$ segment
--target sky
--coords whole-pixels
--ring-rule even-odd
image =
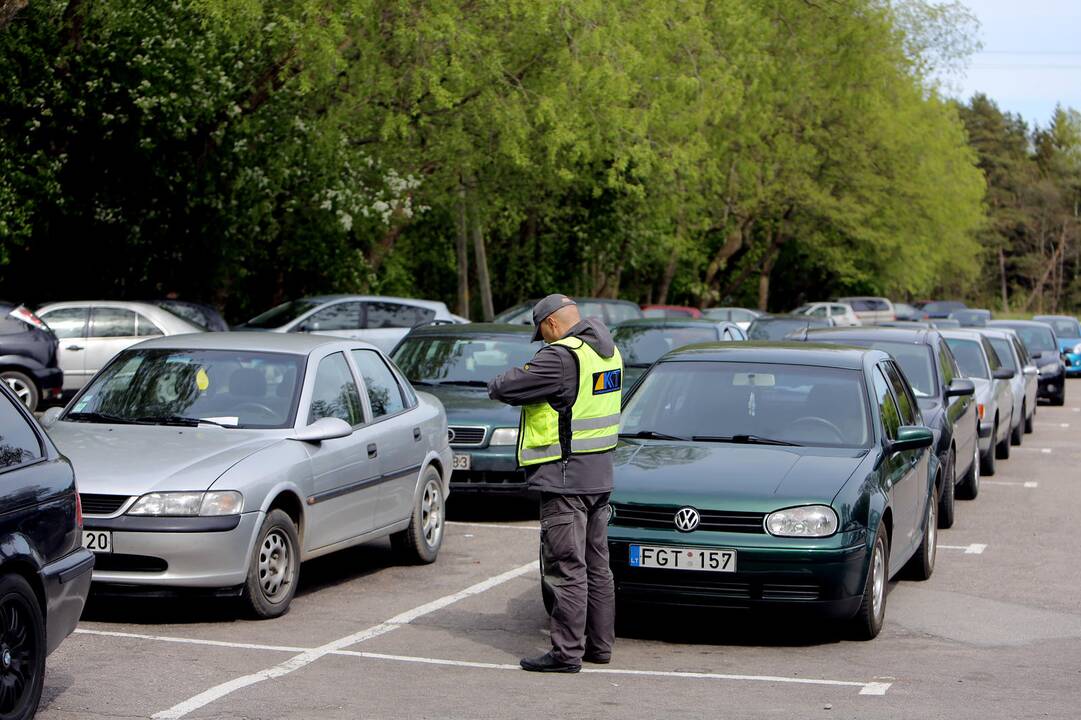
[[[970,59],[966,73],[953,82],[959,96],[966,99],[976,92],[984,92],[1004,110],[1020,114],[1026,121],[1046,126],[1057,103],[1081,110],[1081,0],[962,0],[979,19],[982,49]]]

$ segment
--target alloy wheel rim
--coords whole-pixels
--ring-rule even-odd
[[[4,381],[23,404],[29,407],[32,396],[32,392],[30,387],[20,379],[11,377],[5,377]]]
[[[436,480],[430,480],[425,486],[421,506],[421,524],[425,541],[429,548],[434,548],[439,544],[443,528],[443,503],[440,489]]]
[[[10,594],[0,603],[0,714],[14,714],[26,701],[34,684],[35,660],[38,650],[35,636],[32,631],[32,612],[27,602],[20,595]]]
[[[875,547],[874,556],[872,562],[872,590],[874,606],[874,616],[878,618],[882,615],[885,588],[884,569],[884,550],[882,546],[882,541],[877,541]]]
[[[288,593],[293,580],[293,562],[294,556],[289,539],[279,528],[273,528],[264,537],[259,553],[259,582],[262,593],[268,601],[276,602]]]

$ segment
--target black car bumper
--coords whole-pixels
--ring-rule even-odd
[[[45,367],[28,370],[38,387],[42,400],[59,400],[62,394],[63,378],[63,373],[61,369],[56,367]]]
[[[90,587],[94,560],[94,555],[83,547],[74,552],[42,568],[41,575],[46,597],[46,607],[47,653],[51,653],[75,628],[82,613]]]
[[[1040,375],[1038,379],[1037,392],[1038,399],[1056,400],[1064,398],[1065,392],[1065,385],[1066,375],[1064,371],[1053,375]]]
[[[453,470],[450,481],[451,493],[462,493],[520,494],[527,490],[526,474],[524,470],[518,467],[515,446],[493,446],[477,449],[470,447],[451,447],[455,455],[468,455],[470,459],[470,470]]]

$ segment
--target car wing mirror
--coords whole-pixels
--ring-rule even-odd
[[[41,417],[40,420],[41,425],[47,429],[53,427],[58,420],[63,411],[64,408],[54,406],[45,411]]]
[[[1026,375],[1038,375],[1038,367],[1032,363],[1028,365],[1024,366],[1023,373]]]
[[[1005,380],[1009,380],[1016,376],[1016,372],[1012,369],[1004,367],[994,370],[993,375],[994,379]]]
[[[975,391],[974,383],[969,378],[954,378],[946,390],[946,397],[972,396]]]
[[[931,446],[934,440],[933,430],[924,426],[903,426],[898,429],[896,439],[889,441],[888,449],[893,452],[917,449]]]
[[[312,423],[306,427],[296,432],[292,439],[303,442],[317,443],[328,440],[347,437],[353,433],[353,429],[347,422],[335,417],[324,417]]]

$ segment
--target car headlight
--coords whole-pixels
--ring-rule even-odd
[[[238,491],[215,491],[211,492],[173,492],[151,493],[138,499],[126,513],[130,515],[155,516],[219,516],[239,514],[243,505],[243,496]]]
[[[1059,368],[1059,363],[1056,362],[1039,366],[1039,374],[1044,375],[1048,375],[1057,373]]]
[[[489,444],[493,446],[501,446],[516,445],[518,441],[518,428],[498,428],[493,431]]]
[[[836,513],[831,507],[822,505],[811,505],[785,509],[771,513],[765,518],[765,529],[772,535],[782,537],[826,537],[835,533],[839,525],[839,521]]]
[[[1074,354],[1081,354],[1081,343],[1077,343],[1072,349],[1071,352]]]

